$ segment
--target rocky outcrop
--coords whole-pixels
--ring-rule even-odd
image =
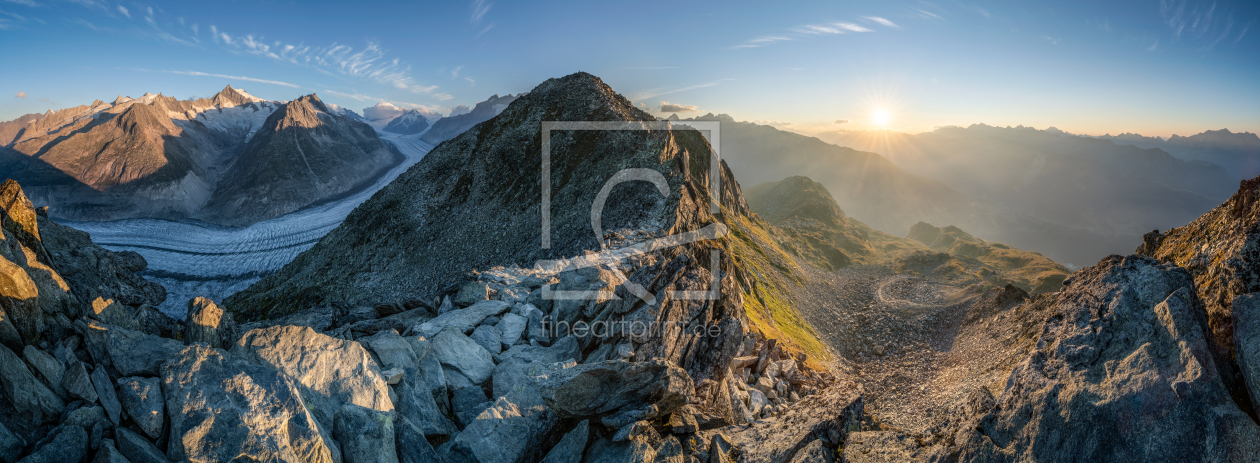
[[[1052,308],[1034,352],[1015,368],[995,404],[972,425],[960,427],[942,456],[961,461],[1141,461],[1166,458],[1187,461],[1242,461],[1260,452],[1260,427],[1231,401],[1210,348],[1201,305],[1195,293],[1191,275],[1183,269],[1147,258],[1112,256],[1074,275],[1061,293],[1038,301]]]
[[[1245,405],[1249,402],[1236,357],[1233,309],[1233,303],[1239,296],[1260,292],[1260,206],[1257,201],[1260,196],[1260,178],[1242,181],[1238,191],[1227,201],[1187,225],[1173,229],[1161,234],[1156,231],[1148,235],[1138,250],[1139,253],[1186,269],[1194,279],[1194,287],[1206,310],[1210,344],[1218,356],[1224,359],[1221,372],[1237,403]]]
[[[328,429],[322,429],[304,403],[297,381],[272,368],[252,363],[201,344],[188,347],[164,365],[162,372],[163,388],[170,420],[170,447],[167,452],[171,460],[201,462],[227,461],[242,458],[258,461],[310,462],[340,462],[340,450],[332,445]]]

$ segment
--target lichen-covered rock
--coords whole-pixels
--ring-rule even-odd
[[[1036,302],[1050,304],[1052,314],[1043,327],[1036,349],[1012,372],[995,406],[973,426],[960,429],[953,439],[954,446],[944,453],[962,461],[1244,461],[1260,453],[1260,427],[1234,405],[1221,379],[1209,345],[1209,336],[1190,272],[1149,258],[1110,256],[1097,265],[1077,272],[1062,292]]]
[[[170,422],[169,459],[205,463],[236,460],[290,462],[331,463],[341,461],[340,451],[324,433],[302,399],[298,383],[276,369],[245,361],[198,343],[188,347],[162,367],[163,390]]]

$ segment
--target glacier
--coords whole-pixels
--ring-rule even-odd
[[[408,136],[379,132],[381,138],[397,147],[404,156],[404,161],[387,172],[370,185],[344,197],[311,206],[289,214],[240,228],[231,228],[190,220],[132,219],[102,222],[57,221],[63,224],[89,233],[96,244],[113,251],[135,250],[150,263],[142,275],[166,287],[169,296],[159,308],[163,313],[180,320],[184,319],[189,299],[200,296],[221,302],[226,297],[245,288],[291,261],[300,253],[312,247],[326,234],[341,224],[350,212],[421,159],[434,147],[416,139],[422,134]]]

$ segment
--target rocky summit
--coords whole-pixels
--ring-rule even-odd
[[[149,264],[140,254],[102,249],[88,234],[49,220],[14,180],[0,186],[0,462],[204,462],[237,461],[358,463],[711,462],[793,463],[919,461],[1253,461],[1260,452],[1260,304],[1251,266],[1260,180],[1245,181],[1232,199],[1186,227],[1148,235],[1135,256],[1112,256],[1074,273],[1041,255],[972,236],[957,226],[916,223],[904,237],[878,231],[846,214],[825,186],[800,175],[743,190],[702,126],[655,119],[590,74],[579,73],[546,81],[435,148],[283,269],[223,301],[194,297],[178,321],[153,309],[168,297],[165,288],[139,275]],[[335,139],[321,124],[337,112],[311,95],[277,108],[254,138],[265,158],[302,159],[307,146],[295,126]]]

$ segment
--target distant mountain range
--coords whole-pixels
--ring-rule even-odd
[[[1247,132],[1235,133],[1225,129],[1211,130],[1187,137],[1174,135],[1167,139],[1124,133],[1115,136],[1105,135],[1097,138],[1113,141],[1117,144],[1127,144],[1143,148],[1158,148],[1180,159],[1188,161],[1204,161],[1224,167],[1231,176],[1238,180],[1248,179],[1260,175],[1260,137],[1253,133]]]
[[[73,220],[107,220],[134,218],[196,219],[227,226],[239,226],[289,213],[321,200],[353,190],[403,159],[351,110],[327,106],[314,93],[289,102],[266,101],[229,86],[210,99],[182,100],[148,93],[136,99],[120,96],[110,104],[98,100],[90,104],[23,117],[0,124],[0,176],[20,181],[33,201],[50,206],[50,216]]]
[[[1148,149],[1064,133],[1056,129],[1039,130],[1025,127],[1003,128],[979,124],[968,127],[946,127],[922,134],[851,131],[818,134],[818,138],[839,145],[877,152],[910,173],[937,180],[977,207],[972,212],[938,206],[933,211],[951,216],[923,221],[943,225],[956,225],[983,238],[1008,243],[1024,249],[1040,251],[1063,263],[1088,264],[1108,254],[1125,252],[1145,231],[1170,228],[1193,219],[1228,197],[1237,181],[1224,167],[1198,160],[1184,161],[1158,149]],[[872,226],[901,236],[906,228],[885,228],[888,222],[870,221]]]
[[[521,95],[514,96],[510,94],[502,96],[496,95],[491,96],[488,100],[476,104],[470,112],[464,113],[453,112],[452,116],[443,118],[435,122],[426,134],[421,137],[422,141],[435,145],[455,137],[476,125],[498,115]]]

